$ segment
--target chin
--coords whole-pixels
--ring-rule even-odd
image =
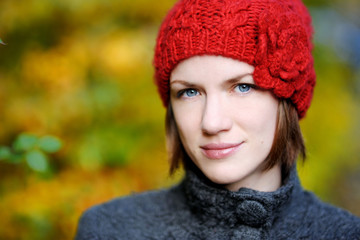
[[[217,184],[223,185],[227,185],[235,183],[240,181],[244,178],[245,174],[241,172],[234,172],[234,169],[230,167],[231,168],[220,168],[218,167],[214,169],[201,169],[201,170],[208,179]]]

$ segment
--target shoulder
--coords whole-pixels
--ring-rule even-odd
[[[292,206],[295,210],[291,212],[298,217],[301,216],[301,220],[300,222],[303,236],[314,237],[318,239],[360,239],[360,218],[343,209],[334,206],[323,202],[311,192],[307,191],[302,191],[302,196],[295,200],[297,206]]]
[[[101,239],[109,239],[113,236],[117,236],[116,239],[141,239],[141,236],[136,235],[146,233],[146,229],[152,229],[160,226],[159,222],[162,219],[166,219],[184,206],[182,196],[179,191],[179,187],[175,187],[167,190],[150,191],[138,194],[133,194],[125,197],[117,198],[99,205],[94,206],[84,212],[79,221],[79,223],[76,238],[77,240],[88,239]]]
[[[360,239],[360,218],[343,209],[334,206],[323,202],[317,198],[314,194],[310,192],[306,192],[307,196],[309,200],[308,215],[312,217],[315,221],[314,222],[315,228],[321,230],[325,236],[329,236],[329,239]]]

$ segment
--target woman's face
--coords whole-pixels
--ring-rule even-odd
[[[258,89],[252,77],[254,67],[246,63],[220,56],[195,56],[180,62],[170,75],[171,102],[175,120],[182,143],[187,153],[198,168],[212,181],[219,184],[224,184],[229,190],[238,190],[241,186],[266,191],[271,191],[279,187],[280,177],[280,167],[276,165],[272,170],[263,172],[263,164],[269,153],[274,139],[277,119],[278,101],[271,92]],[[270,182],[277,185],[269,188]]]

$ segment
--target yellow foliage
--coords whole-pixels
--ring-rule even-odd
[[[70,239],[74,236],[78,220],[82,212],[91,206],[108,200],[117,196],[128,194],[135,190],[140,190],[144,189],[143,183],[138,179],[133,176],[134,172],[129,169],[117,169],[113,170],[107,169],[95,172],[87,172],[80,169],[69,169],[59,174],[56,178],[49,180],[42,180],[34,176],[29,177],[24,188],[12,192],[0,199],[0,203],[2,215],[2,226],[0,229],[0,236],[7,236],[9,239],[16,238],[18,229],[25,226],[12,225],[14,216],[42,216],[48,219],[61,229],[64,239]],[[57,219],[57,217],[61,217],[66,219]],[[67,209],[70,212],[62,212]]]
[[[81,42],[80,38],[74,39],[64,39],[60,45],[52,49],[45,51],[39,49],[35,49],[26,53],[23,57],[22,64],[22,74],[24,81],[41,87],[46,92],[53,94],[59,94],[83,87],[86,75],[86,71],[90,63],[89,52],[88,54],[89,49],[85,44]]]
[[[118,77],[119,80],[121,80],[121,76],[125,74],[138,71],[141,66],[145,64],[151,65],[151,63],[147,54],[148,52],[148,45],[146,41],[146,37],[141,34],[137,32],[118,32],[107,37],[101,40],[101,46],[98,46],[97,63],[105,71]]]

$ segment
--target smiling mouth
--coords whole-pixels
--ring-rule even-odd
[[[213,143],[201,146],[200,147],[202,151],[202,152],[207,158],[212,159],[223,159],[228,157],[234,153],[239,149],[243,142],[235,144],[224,143],[216,144]]]

